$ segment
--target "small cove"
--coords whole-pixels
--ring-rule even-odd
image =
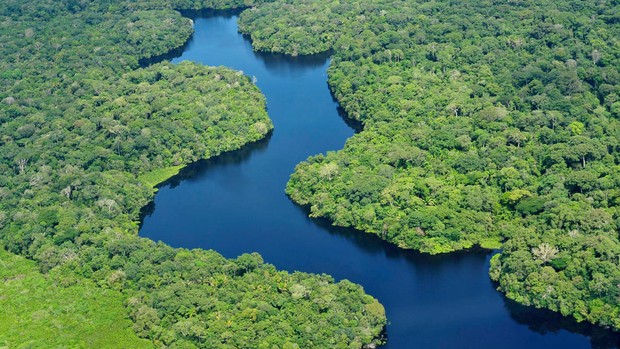
[[[328,56],[296,57],[254,53],[249,41],[237,33],[236,14],[232,12],[205,13],[195,18],[195,32],[192,39],[172,62],[187,60],[213,66],[226,66],[256,78],[257,84],[267,99],[268,111],[276,129],[268,138],[239,150],[191,165],[162,186],[153,203],[148,207],[140,233],[144,237],[163,241],[175,247],[212,249],[232,259],[243,253],[259,252],[266,261],[283,270],[331,274],[337,280],[348,279],[361,285],[384,305],[390,322],[387,328],[388,344],[382,348],[587,348],[620,348],[618,335],[597,327],[581,324],[549,312],[523,307],[507,300],[496,291],[487,274],[490,251],[470,251],[441,256],[429,256],[399,249],[371,235],[331,226],[327,221],[309,219],[305,210],[291,202],[284,193],[285,185],[296,164],[310,156],[340,149],[358,126],[345,119],[329,92],[327,81]]]

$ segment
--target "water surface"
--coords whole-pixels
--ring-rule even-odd
[[[237,33],[235,13],[218,12],[195,17],[195,35],[174,62],[189,60],[213,66],[221,65],[236,69],[256,78],[257,84],[267,99],[269,113],[276,130],[266,139],[241,150],[191,165],[161,188],[145,217],[140,234],[176,247],[213,249],[230,258],[249,252],[259,252],[265,260],[280,269],[330,274],[338,280],[347,279],[360,284],[385,306],[390,323],[387,328],[388,342],[383,348],[519,348],[619,348],[620,339],[608,331],[572,321],[548,312],[522,307],[506,300],[495,289],[487,274],[490,251],[461,252],[445,256],[428,256],[401,250],[371,235],[332,227],[326,221],[309,219],[305,211],[290,201],[284,193],[285,185],[296,164],[313,155],[342,148],[347,138],[354,134],[355,123],[347,122],[328,90],[326,70],[329,64],[328,56],[298,57],[254,53],[249,41]]]

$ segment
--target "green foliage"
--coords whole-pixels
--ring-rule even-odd
[[[138,338],[132,329],[132,322],[125,316],[124,296],[117,291],[97,287],[92,281],[56,274],[43,275],[38,271],[35,263],[0,249],[0,346],[38,348],[62,347],[91,348],[148,348],[153,346],[149,341]]]
[[[485,239],[481,239],[479,242],[480,247],[484,249],[494,250],[497,249],[501,249],[502,245],[502,241],[496,238],[487,238]]]
[[[179,165],[175,166],[171,166],[151,171],[138,176],[138,180],[145,185],[149,187],[154,189],[157,185],[178,174],[183,167],[183,165]]]
[[[530,197],[526,197],[518,202],[515,206],[515,210],[523,214],[528,215],[540,213],[544,210],[545,200],[539,197],[537,198]]]
[[[345,346],[359,347],[374,340],[385,324],[385,315],[380,304],[373,298],[365,294],[360,286],[344,281],[337,283],[329,276],[277,271],[272,265],[264,264],[259,254],[243,255],[235,260],[226,259],[213,251],[177,249],[134,236],[110,232],[80,235],[82,247],[74,251],[74,259],[54,266],[53,272],[71,274],[76,272],[104,287],[122,291],[127,297],[128,310],[134,323],[133,328],[139,336],[152,339],[157,343],[167,346],[191,345],[201,348],[246,348],[282,346],[288,341],[302,348],[317,348]],[[55,253],[49,251],[47,258]]]
[[[620,65],[618,3],[565,0],[502,2],[474,1],[320,1],[294,0],[267,4],[241,14],[240,29],[251,36],[257,49],[297,54],[332,51],[334,55],[329,72],[329,86],[349,116],[363,122],[365,130],[349,139],[342,151],[314,157],[296,167],[286,191],[294,201],[309,207],[311,216],[329,218],[335,225],[350,226],[375,234],[402,247],[433,253],[447,252],[493,241],[507,241],[500,256],[494,257],[491,274],[503,292],[520,303],[542,307],[620,330],[618,217],[620,213],[620,167],[618,106],[620,93]]]
[[[279,272],[256,255],[244,255],[231,261],[212,251],[175,249],[136,236],[140,209],[153,198],[153,187],[188,163],[230,151],[265,137],[273,127],[265,110],[265,99],[247,76],[227,69],[206,67],[187,62],[175,65],[165,62],[139,68],[138,61],[146,62],[184,44],[192,32],[191,21],[172,9],[230,8],[252,5],[250,1],[60,1],[37,1],[11,0],[0,2],[0,73],[0,243],[11,252],[33,259],[42,275],[29,271],[29,277],[5,283],[0,298],[4,312],[0,342],[12,346],[19,336],[31,335],[33,347],[101,347],[114,343],[115,347],[131,347],[143,342],[126,333],[132,319],[134,332],[159,347],[174,348],[359,348],[374,341],[386,323],[377,301],[364,293],[360,286],[344,281],[336,283],[329,276]],[[6,325],[20,323],[9,330]]]

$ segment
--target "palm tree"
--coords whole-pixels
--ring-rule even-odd
[[[536,258],[540,260],[542,263],[546,263],[550,261],[556,257],[559,251],[557,248],[547,243],[542,243],[537,247],[532,248],[532,252]]]

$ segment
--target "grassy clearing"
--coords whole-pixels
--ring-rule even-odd
[[[502,245],[503,245],[499,237],[488,237],[490,238],[485,238],[480,240],[479,243],[481,248],[493,250],[501,249]]]
[[[152,344],[148,341],[138,338],[132,329],[132,323],[126,316],[126,310],[123,305],[123,296],[117,291],[99,288],[89,280],[79,279],[70,286],[62,286],[52,277],[39,272],[34,262],[7,252],[0,246],[0,348],[151,348]]]
[[[161,183],[174,176],[178,174],[179,172],[185,165],[177,165],[163,168],[152,171],[139,176],[138,179],[145,185],[152,188],[156,191],[156,186]]]

